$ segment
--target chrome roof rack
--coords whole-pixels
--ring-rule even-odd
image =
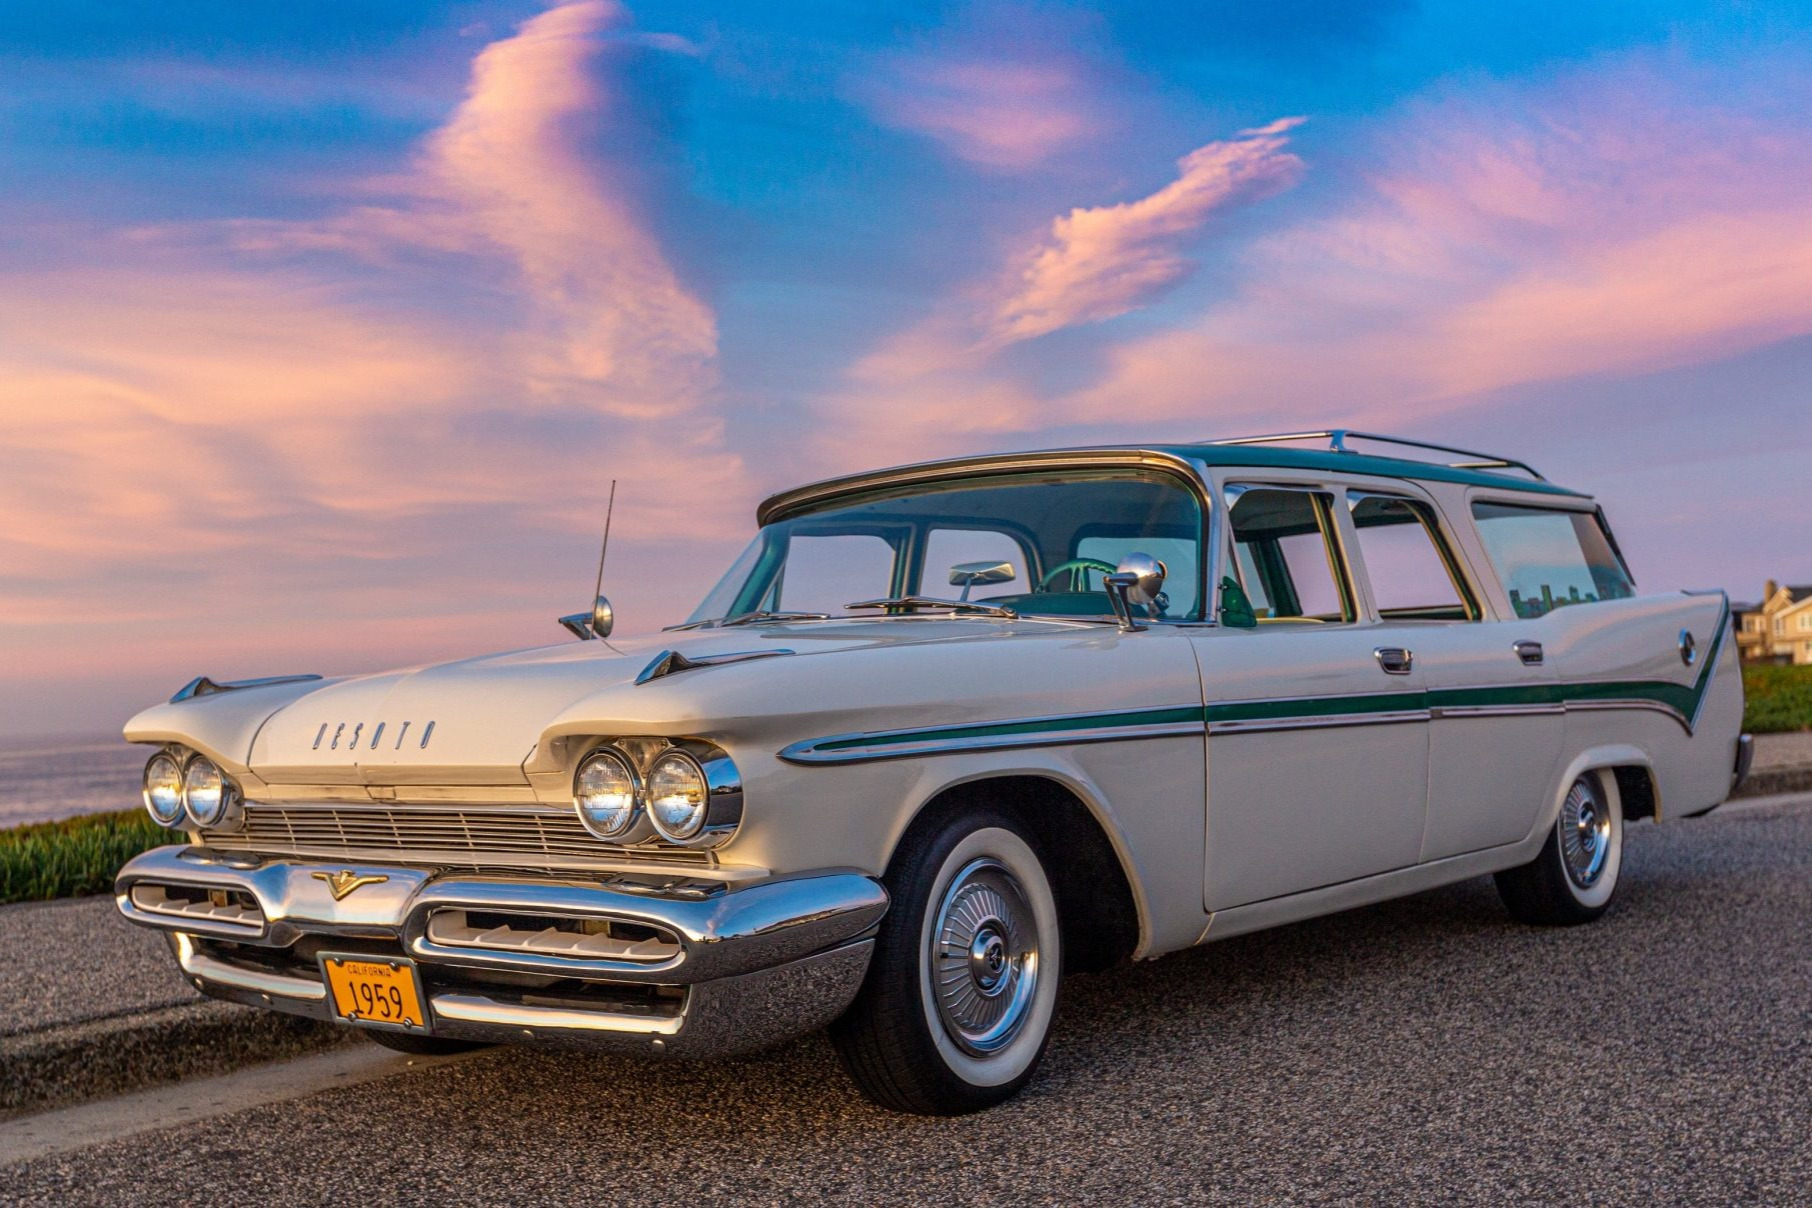
[[[1347,441],[1356,439],[1461,456],[1466,460],[1442,463],[1457,469],[1513,469],[1525,472],[1537,481],[1546,482],[1545,476],[1523,461],[1454,447],[1379,434],[1346,429],[1284,433],[1215,440],[1206,443],[1219,446],[1245,446],[1313,440],[1327,440],[1330,452],[1359,453],[1347,446]]]

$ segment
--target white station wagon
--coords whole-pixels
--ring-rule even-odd
[[[1598,506],[1516,461],[1358,433],[1327,432],[1170,446],[1091,448],[953,460],[857,475],[788,491],[761,505],[758,535],[688,622],[647,640],[611,641],[608,603],[561,621],[584,641],[381,674],[193,684],[128,723],[127,738],[156,746],[143,775],[146,809],[188,841],[141,854],[118,875],[117,906],[132,921],[163,930],[192,983],[215,997],[365,1028],[376,1041],[414,1054],[496,1042],[535,1042],[677,1058],[745,1053],[827,1025],[850,1075],[874,1101],[904,1111],[959,1114],[1008,1098],[1030,1079],[1050,1037],[1059,978],[1491,873],[1512,916],[1541,925],[1588,922],[1612,902],[1630,820],[1689,818],[1723,802],[1749,761],[1737,660],[1722,593],[1640,595]],[[1389,457],[1353,451],[1356,439],[1389,443]]]

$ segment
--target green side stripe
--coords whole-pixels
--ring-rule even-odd
[[[1071,717],[1038,719],[859,735],[812,744],[812,749],[819,752],[832,752],[849,749],[981,738],[1008,737],[1048,733],[1054,734],[1114,727],[1199,723],[1203,718],[1200,706],[1189,705],[1122,712],[1080,715]]]
[[[1392,693],[1352,695],[1321,698],[1283,698],[1208,705],[1203,711],[1207,723],[1235,721],[1280,720],[1306,717],[1345,716],[1426,708],[1426,694],[1418,690]]]
[[[1484,688],[1450,688],[1309,698],[1290,698],[1177,706],[840,736],[822,741],[797,744],[788,750],[819,754],[966,740],[1064,734],[1104,729],[1349,716],[1428,709],[1583,703],[1645,702],[1669,707],[1691,721],[1710,686],[1728,622],[1727,603],[1704,655],[1704,664],[1691,686],[1659,680],[1527,684]]]

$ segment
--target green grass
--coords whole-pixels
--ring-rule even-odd
[[[141,808],[0,830],[0,904],[44,900],[110,891],[118,869],[132,856],[153,847],[181,840],[181,836],[156,826]]]
[[[1746,702],[1744,729],[1751,733],[1789,732],[1812,728],[1812,666],[1752,665],[1743,668]]]

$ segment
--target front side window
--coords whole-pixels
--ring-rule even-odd
[[[1431,508],[1425,503],[1400,497],[1353,492],[1347,495],[1360,552],[1380,617],[1397,620],[1471,620],[1477,616],[1454,561],[1443,540]]]
[[[1595,514],[1480,501],[1471,506],[1482,542],[1518,617],[1538,618],[1558,607],[1632,597],[1634,587]]]
[[[1112,618],[1103,580],[1128,553],[1146,553],[1166,564],[1164,593],[1153,607],[1134,610],[1156,621],[1200,620],[1203,512],[1198,496],[1185,481],[1168,473],[1138,469],[1085,469],[983,476],[884,488],[846,496],[767,525],[687,623],[697,624],[765,611],[844,614],[851,602],[912,595],[1006,606],[1022,614]]]
[[[1266,488],[1249,488],[1238,491],[1228,512],[1232,536],[1234,576],[1258,622],[1338,623],[1357,619],[1332,537],[1332,496],[1321,492]]]

